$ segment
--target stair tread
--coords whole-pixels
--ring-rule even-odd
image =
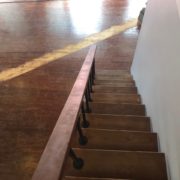
[[[69,157],[65,166],[65,174],[72,176],[79,176],[105,178],[129,178],[141,180],[167,180],[166,167],[165,162],[165,158],[163,153],[151,152],[130,151],[110,150],[96,150],[84,149],[72,148],[77,155],[77,156],[82,158],[85,162],[84,166],[81,170],[77,170],[72,167],[72,161]]]
[[[109,87],[107,86],[120,87],[135,87],[135,84],[134,83],[119,81],[114,82],[116,81],[95,81],[95,85],[93,86],[99,85],[103,85]]]
[[[141,102],[140,97],[139,95],[135,94],[128,94],[112,93],[92,93],[92,96],[93,102],[107,102],[112,103],[110,102],[115,103],[135,103],[139,104]]]
[[[150,121],[149,117],[142,116],[124,115],[115,115],[101,114],[97,114],[89,113],[85,115],[90,123],[90,127],[93,128],[95,128],[110,129],[130,130],[146,131],[150,131]]]
[[[135,85],[135,82],[133,80],[129,81],[131,80],[120,79],[116,79],[110,78],[112,79],[95,79],[94,83],[95,81],[95,84],[99,84],[97,83],[101,84],[102,82],[102,84],[105,83],[125,83]]]
[[[79,177],[71,176],[67,176],[62,179],[67,180],[131,180],[129,179],[121,179],[117,178],[119,179],[115,178],[117,179],[113,178],[114,179],[110,178],[102,178],[88,177]]]
[[[79,142],[79,135],[77,131],[76,134],[73,139],[72,147],[76,147],[92,149],[104,149],[121,150],[142,151],[158,151],[157,142],[157,135],[156,133],[148,132],[130,131],[120,130],[114,130],[94,129],[89,128],[81,130],[83,131],[83,135],[87,137],[89,142],[85,145],[80,145]]]
[[[97,70],[96,73],[96,75],[100,75],[113,76],[119,75],[124,76],[128,76],[132,77],[132,76],[129,71],[125,70]]]
[[[97,85],[93,86],[93,88],[94,92],[105,93],[105,92],[108,93],[118,93],[133,94],[137,94],[137,88],[135,87],[117,87],[119,86],[115,87],[116,86],[112,87],[114,86],[110,84],[108,85]]]
[[[144,105],[140,104],[121,103],[117,104],[111,103],[100,103],[93,102],[89,103],[90,105],[91,111],[92,113],[105,114],[111,114],[128,115],[143,115],[141,116],[145,115],[145,109]]]
[[[126,94],[125,92],[123,93],[109,92],[110,93],[106,92],[93,92],[92,95],[95,94],[97,94],[101,96],[107,95],[111,95],[124,96],[128,96],[132,97],[130,96],[135,97],[140,97],[140,95],[136,93],[135,95],[134,93],[130,94],[131,93]]]
[[[98,80],[120,80],[125,81],[134,82],[133,78],[130,76],[117,75],[115,76],[111,75],[107,76],[109,75],[96,75],[95,79]]]

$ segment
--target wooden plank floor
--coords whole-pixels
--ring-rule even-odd
[[[66,100],[80,69],[87,52],[88,48],[86,48],[74,53],[25,74],[4,82],[0,82],[0,180],[26,180],[30,179],[51,132]],[[87,0],[83,3],[84,0],[46,1],[38,2],[25,1],[23,2],[11,0],[0,0],[0,72],[15,67],[52,51],[80,41],[88,36],[102,31],[112,26],[120,24],[138,16],[139,10],[143,7],[145,0],[141,0],[137,2],[133,0],[99,0],[93,1]],[[112,69],[129,70],[135,49],[138,33],[136,28],[132,28],[122,33],[112,37],[97,44],[96,65],[96,69]]]

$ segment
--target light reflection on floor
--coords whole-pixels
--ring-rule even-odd
[[[127,20],[133,18],[137,18],[141,9],[144,7],[145,7],[147,0],[128,0],[128,4],[129,4],[128,8],[124,15],[125,19]]]
[[[14,4],[12,5],[5,5],[0,6],[0,29],[2,29],[3,31],[3,29],[9,33],[14,32],[20,33],[22,24],[25,28],[27,24],[26,25],[24,9],[22,9],[18,4]],[[14,23],[14,19],[11,17],[16,17],[17,20],[16,23]],[[9,13],[10,12],[12,13]]]
[[[72,23],[73,29],[75,34],[80,35],[87,35],[99,32],[101,29],[101,21],[103,20],[104,16],[103,12],[102,12],[104,4],[108,1],[100,0],[70,0],[68,4],[69,4],[69,10],[70,16]],[[144,7],[147,0],[128,0],[128,7],[125,11],[124,15],[123,16],[124,21],[130,20],[138,17],[140,10]]]
[[[144,7],[147,0],[122,0],[117,2],[113,0],[55,0],[45,1],[43,0],[29,3],[25,0],[21,0],[27,3],[18,3],[17,2],[11,3],[0,4],[0,31],[3,36],[1,36],[0,41],[3,43],[0,50],[1,52],[32,51],[48,51],[54,49],[63,48],[59,46],[65,41],[68,43],[77,42],[88,36],[93,34],[98,33],[112,26],[121,24],[122,22],[126,22],[131,19],[137,18],[140,10]]]
[[[86,35],[99,32],[100,30],[100,28],[97,22],[97,21],[102,19],[102,5],[103,1],[101,0],[70,0],[69,3],[70,17],[72,22],[73,28],[75,32],[76,33],[80,35],[84,34]]]

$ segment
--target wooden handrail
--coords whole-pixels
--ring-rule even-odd
[[[90,49],[87,55],[80,71],[73,87],[68,98],[62,111],[58,119],[54,129],[50,137],[42,155],[37,167],[33,175],[32,180],[59,180],[62,174],[64,162],[69,151],[69,148],[72,135],[77,123],[77,119],[80,109],[87,83],[93,63],[96,49],[96,45],[93,45]]]

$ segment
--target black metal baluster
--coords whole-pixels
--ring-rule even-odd
[[[91,70],[89,77],[89,82],[90,92],[93,93],[93,87],[92,89],[93,83],[92,76],[92,72]]]
[[[82,127],[84,128],[88,128],[89,126],[89,122],[87,120],[84,107],[84,103],[83,101],[81,106],[82,118]]]
[[[73,167],[76,169],[81,169],[84,165],[84,161],[80,158],[76,156],[75,152],[71,149],[70,148],[69,154],[73,161]]]
[[[90,75],[91,85],[94,85],[93,72],[93,68],[92,66]]]
[[[91,94],[91,87],[89,79],[88,81],[87,87],[88,99],[90,101],[92,101]]]
[[[91,112],[89,105],[89,101],[88,103],[89,100],[87,88],[86,87],[85,95],[85,99],[86,107],[86,111],[87,113]]]
[[[86,145],[88,141],[88,138],[85,136],[83,134],[80,123],[80,116],[77,123],[77,128],[79,135],[79,144],[82,145]]]
[[[85,90],[85,99],[87,96],[87,100],[90,101],[89,90],[89,88],[88,83]]]
[[[94,58],[92,66],[92,70],[93,82],[95,78],[95,58]]]

